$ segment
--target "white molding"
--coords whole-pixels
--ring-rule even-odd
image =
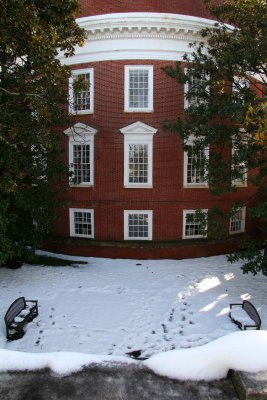
[[[149,113],[153,112],[153,65],[125,65],[124,68],[124,111],[129,113],[140,112],[144,112]],[[145,108],[138,108],[130,107],[129,102],[130,104],[129,97],[130,75],[130,70],[140,70],[140,69],[148,71],[148,106]]]
[[[246,214],[246,206],[242,206],[244,207],[240,207],[237,211],[237,213],[240,209],[241,211],[240,230],[232,231],[231,229],[231,225],[233,221],[233,218],[230,218],[230,221],[229,234],[232,235],[240,233],[245,232],[245,228]]]
[[[94,69],[92,68],[82,68],[84,69],[73,70],[69,79],[69,113],[73,115],[89,114],[93,114],[94,112]],[[74,100],[73,81],[74,81],[73,77],[80,74],[89,74],[90,78],[89,85],[90,109],[82,110],[74,110]]]
[[[82,123],[77,123],[70,128],[69,128],[64,131],[65,135],[69,136],[69,165],[70,171],[74,171],[72,166],[73,162],[73,147],[75,144],[86,145],[90,145],[90,182],[73,183],[70,176],[69,183],[70,187],[90,187],[94,185],[94,136],[97,132],[96,129]]]
[[[84,140],[89,136],[94,136],[97,132],[98,131],[94,128],[83,123],[78,122],[71,127],[64,130],[64,134],[68,136],[76,136],[74,140],[79,140],[79,138]]]
[[[124,240],[152,240],[153,234],[153,211],[151,210],[124,210]],[[139,238],[141,237],[129,237],[128,233],[129,221],[129,214],[147,214],[148,216],[148,237],[144,238],[145,237]]]
[[[94,211],[93,209],[75,208],[70,208],[69,211],[69,218],[70,236],[73,237],[80,237],[84,238],[93,239],[94,237]],[[74,215],[75,212],[80,212],[87,213],[87,212],[91,214],[91,227],[92,233],[91,235],[75,234]]]
[[[128,135],[130,134],[135,135],[154,135],[157,131],[158,130],[140,121],[137,121],[121,129],[120,128],[121,133]]]
[[[146,124],[144,124],[140,120],[125,127],[120,130],[124,137],[124,188],[143,189],[148,189],[153,188],[153,136],[158,130]],[[134,144],[147,145],[148,155],[148,171],[147,182],[143,183],[133,183],[129,182],[129,144]]]
[[[196,32],[208,26],[213,27],[216,21],[209,19],[179,14],[150,12],[152,13],[144,12],[131,12],[127,13],[117,13],[105,14],[80,18],[75,21],[89,33],[93,35],[98,35],[107,32],[111,33],[114,31],[119,32],[123,32],[126,30],[130,32],[136,27],[139,31],[143,28],[147,28],[148,33],[155,28],[159,33],[162,29],[168,32],[172,31],[177,32],[182,31],[186,33],[191,32]]]
[[[183,174],[183,182],[184,188],[191,188],[195,189],[199,188],[201,189],[210,187],[207,181],[205,181],[197,183],[188,183],[187,180],[188,159],[188,153],[185,149],[184,151],[184,155]],[[190,146],[194,144],[194,135],[190,135],[187,141],[185,141],[185,144]],[[205,156],[208,160],[209,156],[209,148],[205,148]]]
[[[188,44],[197,41],[204,41],[200,34],[200,30],[207,27],[214,27],[215,21],[203,18],[177,14],[159,13],[121,13],[107,14],[81,18],[77,19],[77,23],[87,31],[87,39],[82,47],[76,47],[76,51],[74,56],[67,58],[61,53],[58,55],[61,62],[67,65],[79,64],[89,62],[112,60],[132,60],[136,59],[151,60],[182,60],[184,53],[192,53]]]
[[[183,239],[192,239],[203,238],[207,238],[207,234],[205,235],[193,235],[187,236],[186,233],[186,218],[187,214],[195,214],[197,210],[195,209],[191,209],[193,210],[183,210],[183,236],[182,234]],[[204,213],[208,213],[208,209],[202,209],[199,211],[202,211]]]

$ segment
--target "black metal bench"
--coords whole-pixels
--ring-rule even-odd
[[[252,329],[260,330],[261,326],[261,319],[256,309],[253,304],[246,300],[244,300],[243,303],[234,303],[230,304],[230,309],[229,316],[231,319],[241,330]]]
[[[23,337],[25,332],[24,327],[27,323],[32,321],[38,314],[38,304],[37,300],[27,300],[26,301],[24,297],[20,297],[15,300],[10,306],[7,311],[4,318],[6,327],[6,336],[8,340],[15,340]]]

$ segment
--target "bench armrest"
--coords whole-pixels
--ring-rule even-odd
[[[38,304],[38,300],[26,300],[26,304],[29,303],[34,303],[34,305],[37,305]]]
[[[244,304],[242,303],[230,303],[230,308],[231,310],[232,306],[241,306]]]

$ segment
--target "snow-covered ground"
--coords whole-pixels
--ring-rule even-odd
[[[229,349],[236,348],[236,340],[243,354],[242,343],[248,348],[248,341],[253,347],[253,352],[262,356],[262,352],[255,347],[255,343],[267,344],[267,332],[240,332],[228,317],[229,303],[237,303],[247,299],[254,303],[262,319],[262,329],[267,331],[267,298],[266,293],[267,277],[260,274],[256,276],[242,274],[239,263],[231,265],[224,256],[213,257],[184,260],[133,260],[63,257],[88,262],[67,267],[49,267],[24,265],[18,270],[0,268],[0,291],[1,295],[0,310],[2,318],[11,303],[18,297],[23,296],[27,299],[38,299],[39,315],[27,327],[27,332],[22,339],[10,342],[6,341],[4,319],[0,323],[0,370],[14,368],[14,363],[7,363],[14,356],[17,363],[20,358],[17,354],[9,351],[27,352],[28,364],[30,355],[37,361],[40,355],[31,353],[42,353],[42,362],[34,361],[35,367],[49,364],[44,353],[56,353],[58,358],[71,351],[76,364],[79,363],[73,353],[82,353],[80,364],[86,364],[85,360],[122,360],[126,353],[136,350],[142,349],[142,357],[152,357],[144,363],[159,373],[157,363],[164,364],[159,358],[160,353],[171,352],[165,354],[165,365],[173,366],[172,357],[188,358],[193,373],[193,361],[199,353],[201,362],[205,361],[204,352],[216,354],[215,348],[222,350],[225,344]],[[259,358],[251,362],[253,369],[267,369],[267,354],[265,354],[266,368],[261,362]],[[229,363],[234,354],[225,348],[222,353],[228,356]],[[186,378],[198,378],[187,372]],[[22,360],[18,369],[27,364],[25,355],[25,364]],[[163,375],[171,375],[170,371],[162,371]],[[200,368],[205,376],[205,369],[202,364]],[[215,377],[224,375],[220,370]],[[215,378],[207,373],[206,379]],[[223,370],[228,368],[227,360],[221,361],[227,365]],[[209,371],[217,372],[212,366]],[[178,372],[173,377],[181,377]]]

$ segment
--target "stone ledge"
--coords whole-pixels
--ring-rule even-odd
[[[236,371],[231,371],[229,375],[232,381],[240,400],[256,400],[267,399],[267,370],[259,373],[251,373]]]
[[[77,373],[63,377],[56,377],[51,375],[51,371],[47,370],[0,373],[0,398],[7,400],[84,400],[88,399],[93,400],[208,400],[237,400],[234,388],[230,379],[209,382],[203,381],[198,382],[192,381],[178,381],[159,376],[155,374],[141,364],[141,361],[134,364],[105,366],[101,365],[92,365]]]

